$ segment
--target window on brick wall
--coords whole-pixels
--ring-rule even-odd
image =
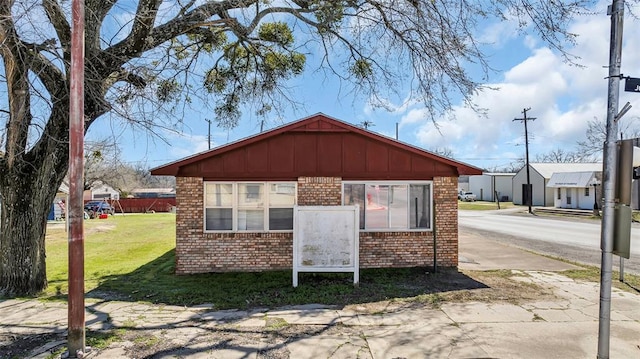
[[[232,184],[224,183],[207,183],[205,186],[205,230],[232,230],[233,197],[233,188]]]
[[[371,182],[363,183],[343,182],[343,204],[348,205],[358,204],[360,208],[360,230],[431,230],[432,196],[432,183],[405,183]]]
[[[293,230],[293,207],[296,203],[296,183],[286,182],[279,183],[269,182],[231,183],[205,182],[205,231],[238,231]]]
[[[271,183],[269,189],[270,187],[269,195],[268,222],[270,230],[293,230],[293,207],[296,202],[296,183]]]
[[[238,183],[236,186],[238,195],[237,198],[237,230],[248,230],[259,231],[264,230],[264,202],[265,198],[264,189],[264,184],[260,183]]]

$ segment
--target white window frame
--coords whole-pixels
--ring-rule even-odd
[[[433,231],[434,217],[434,188],[433,181],[363,181],[343,181],[341,189],[342,203],[344,206],[345,202],[345,185],[351,185],[356,184],[361,185],[365,185],[365,207],[366,205],[366,185],[383,185],[387,186],[402,185],[407,185],[407,197],[409,196],[411,185],[429,185],[429,222],[430,226],[427,228],[410,228],[411,206],[409,202],[409,198],[407,198],[407,225],[406,228],[369,228],[359,229],[360,232],[429,232]],[[366,209],[359,209],[365,211],[365,226],[366,224]]]
[[[286,184],[294,186],[294,203],[291,207],[292,211],[297,202],[297,181],[273,181],[269,182],[259,181],[239,181],[235,182],[225,181],[204,181],[203,186],[203,233],[254,233],[277,232],[293,232],[293,229],[281,230],[273,230],[269,229],[269,208],[288,208],[290,207],[280,206],[270,207],[269,203],[270,185]],[[208,230],[206,227],[206,210],[209,208],[219,208],[217,207],[208,207],[206,202],[207,194],[207,184],[232,184],[232,230]],[[239,184],[258,184],[263,186],[263,203],[262,207],[263,213],[263,230],[238,230],[238,211],[247,207],[240,208],[238,198]]]
[[[226,206],[222,207],[212,206],[211,207],[207,206],[207,184],[216,185],[214,184],[227,185],[232,185],[232,203],[231,207],[232,211],[232,229],[236,226],[235,222],[236,216],[234,213],[234,209],[236,206],[236,190],[233,182],[206,181],[203,185],[203,213],[202,211],[203,219],[203,231],[208,232],[231,232],[228,230],[207,230],[207,218],[206,213],[208,208],[229,208]]]

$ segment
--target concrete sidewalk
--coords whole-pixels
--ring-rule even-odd
[[[494,253],[505,253],[511,268],[518,273],[517,280],[535,284],[553,291],[554,299],[516,304],[501,302],[444,302],[436,309],[419,303],[395,302],[373,303],[337,308],[316,305],[248,311],[214,311],[207,305],[191,307],[152,305],[128,302],[103,302],[87,303],[87,325],[92,331],[119,328],[140,333],[139,339],[131,341],[116,341],[106,349],[89,353],[91,358],[130,358],[135,357],[172,358],[498,358],[595,358],[597,353],[599,302],[598,283],[575,281],[545,268],[563,269],[566,264],[496,243],[461,236],[461,254],[468,258],[459,267],[472,269],[502,267]],[[0,332],[17,334],[62,333],[66,330],[67,306],[63,303],[40,302],[33,300],[7,300],[0,303]],[[640,295],[613,289],[612,298],[610,358],[640,358]],[[63,341],[50,343],[48,347],[34,348],[33,357],[44,358],[50,354],[49,348],[67,344]],[[282,335],[275,328],[298,328],[295,335]],[[148,341],[148,352],[140,352],[141,341]],[[135,354],[130,350],[135,346],[139,349]]]

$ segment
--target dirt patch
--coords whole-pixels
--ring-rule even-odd
[[[101,224],[89,227],[85,227],[86,234],[96,233],[100,233],[109,232],[115,229],[115,224],[105,223],[106,224]]]
[[[30,357],[30,355],[34,349],[39,348],[49,343],[65,340],[67,338],[60,333],[56,334],[49,333],[43,334],[20,335],[18,334],[6,334],[0,333],[0,358],[25,358]]]
[[[433,308],[437,308],[442,302],[466,302],[470,301],[485,302],[505,302],[513,304],[522,304],[532,301],[557,299],[553,289],[513,279],[518,276],[526,276],[526,274],[518,273],[505,270],[499,271],[464,271],[464,276],[452,275],[449,280],[438,281],[437,287],[431,293],[414,297],[348,305],[344,307],[358,312],[371,314],[380,313],[388,313],[429,305]]]
[[[257,358],[264,359],[290,359],[290,353],[286,345],[301,338],[310,337],[321,334],[331,334],[347,336],[352,335],[358,335],[359,328],[353,328],[340,325],[323,326],[319,325],[288,325],[275,329],[255,328],[240,328],[233,325],[221,325],[209,331],[202,333],[188,342],[190,348],[185,348],[184,343],[175,340],[171,333],[146,330],[126,333],[123,340],[134,344],[125,346],[124,350],[128,357],[135,358],[152,358],[175,357],[179,358],[194,354],[194,347],[198,348],[198,352],[208,352],[220,350],[250,350],[255,347],[257,343],[261,343],[261,348],[257,349]]]
[[[498,271],[464,271],[465,274],[479,282],[483,283],[486,287],[473,290],[456,290],[443,293],[442,296],[445,301],[459,302],[466,301],[499,302],[508,302],[514,304],[520,304],[536,300],[547,300],[556,298],[556,296],[551,288],[535,284],[514,280],[514,277],[523,276],[527,276],[526,274],[504,270]]]

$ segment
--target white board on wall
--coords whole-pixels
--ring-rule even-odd
[[[293,286],[298,287],[298,272],[354,272],[354,284],[358,284],[359,276],[359,211],[357,206],[295,206],[294,211],[293,259]]]

